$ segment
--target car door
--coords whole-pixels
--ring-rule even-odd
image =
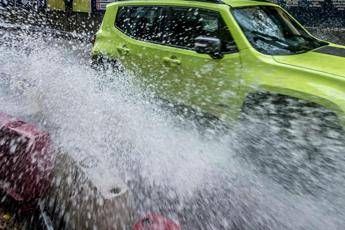
[[[161,6],[133,5],[119,7],[115,22],[116,44],[115,43],[118,55],[123,65],[129,70],[133,72],[140,81],[137,81],[146,88],[155,88],[154,92],[158,92],[159,81],[161,76],[164,75],[164,66],[162,65],[160,53],[162,45],[160,45],[162,37],[161,28],[163,21],[166,21],[164,12]]]
[[[172,91],[172,98],[178,96],[177,101],[184,104],[193,106],[217,116],[231,116],[239,106],[241,102],[238,98],[237,93],[239,89],[240,81],[241,66],[239,52],[234,42],[229,29],[225,22],[223,15],[218,11],[189,7],[169,7],[168,14],[168,21],[163,42],[166,44],[163,60],[171,63],[166,79],[172,82],[176,91]],[[202,36],[213,38],[217,38],[221,40],[223,57],[219,59],[215,59],[206,54],[200,54],[194,51],[195,38]]]
[[[144,6],[124,6],[119,8],[115,26],[120,31],[116,44],[123,63],[129,69],[134,71],[142,86],[157,94],[157,96],[175,103],[187,105],[218,116],[232,114],[240,102],[236,96],[239,86],[241,65],[238,50],[234,47],[234,43],[228,27],[224,21],[224,12],[185,6]],[[224,55],[222,59],[214,59],[208,55],[195,52],[194,47],[195,38],[201,35],[220,38],[222,42],[222,51]]]

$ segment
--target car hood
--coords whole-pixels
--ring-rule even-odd
[[[273,56],[274,60],[280,63],[299,67],[314,70],[321,72],[332,74],[345,77],[345,47],[339,46],[326,46],[301,54],[292,55],[280,56]]]

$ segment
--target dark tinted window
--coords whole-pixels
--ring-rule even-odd
[[[163,43],[169,44],[175,46],[192,49],[194,46],[195,38],[199,36],[207,36],[219,38],[222,42],[222,48],[224,52],[228,51],[227,45],[233,42],[230,32],[224,22],[220,14],[216,12],[195,8],[169,8],[168,13],[169,18],[167,26],[164,30],[163,35]]]
[[[120,7],[118,15],[115,24],[116,27],[126,34],[137,39],[144,40],[159,42],[161,39],[160,26],[160,22],[164,19],[161,17],[162,7],[146,7],[148,6],[140,7],[132,7]]]

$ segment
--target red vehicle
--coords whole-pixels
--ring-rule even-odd
[[[54,153],[51,149],[51,141],[48,133],[40,130],[35,126],[8,115],[0,112],[0,190],[17,202],[25,205],[28,204],[30,208],[38,208],[37,201],[42,198],[50,194],[48,191],[51,186],[54,189],[53,175],[55,163]],[[148,214],[133,225],[133,230],[181,230],[180,226],[171,220],[157,214]],[[53,229],[53,223],[48,216],[43,207],[39,207],[41,212],[42,223],[46,229]],[[58,187],[57,194],[63,193],[63,188]]]
[[[150,213],[140,220],[133,226],[133,230],[181,230],[181,227],[173,221],[162,216],[158,214],[152,213]]]
[[[50,151],[50,141],[49,134],[38,129],[34,126],[25,122],[0,112],[0,187],[5,193],[16,201],[21,202],[31,202],[37,200],[46,194],[50,185],[52,178],[52,174],[54,163],[54,159],[52,151]]]

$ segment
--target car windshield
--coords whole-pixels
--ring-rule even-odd
[[[269,6],[252,6],[233,9],[233,15],[249,41],[255,49],[262,53],[270,55],[285,55],[301,53],[326,45],[327,43],[318,40],[310,36],[298,23],[279,7]]]

